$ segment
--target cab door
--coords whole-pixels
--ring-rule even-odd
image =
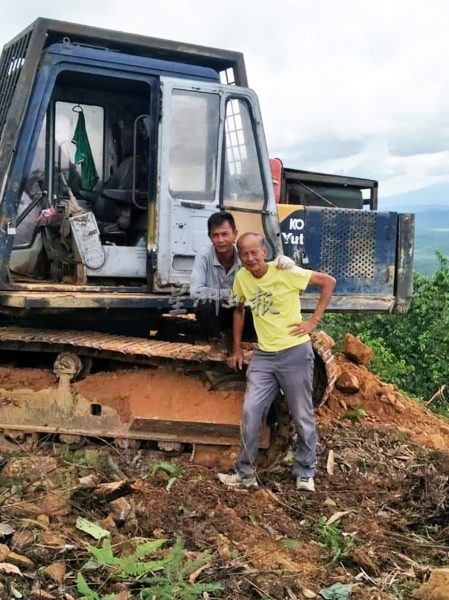
[[[173,285],[188,285],[195,256],[208,244],[207,221],[211,214],[221,209],[233,212],[239,231],[259,231],[269,237],[271,253],[277,252],[276,245],[281,243],[267,153],[257,100],[254,93],[244,88],[199,82],[194,83],[168,78],[161,78],[162,97],[159,145],[157,210],[158,218],[155,289],[161,291]]]

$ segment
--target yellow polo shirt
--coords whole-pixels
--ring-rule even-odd
[[[298,267],[287,270],[278,269],[273,263],[268,263],[268,269],[265,275],[259,279],[255,277],[246,269],[242,267],[235,276],[233,291],[241,303],[245,302],[251,309],[260,349],[267,352],[275,352],[287,349],[306,342],[310,339],[307,334],[300,337],[290,334],[289,324],[302,321],[300,301],[300,294],[308,285],[312,272]]]

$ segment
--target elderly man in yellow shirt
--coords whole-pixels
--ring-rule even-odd
[[[325,310],[335,286],[335,279],[329,275],[296,267],[287,271],[280,271],[271,263],[265,262],[266,252],[264,238],[259,234],[247,233],[238,238],[237,247],[243,267],[235,277],[233,289],[238,301],[233,318],[233,351],[228,360],[228,366],[242,368],[241,338],[245,315],[244,309],[245,301],[250,306],[257,335],[258,347],[254,352],[247,371],[247,383],[242,418],[242,447],[232,475],[218,473],[219,481],[230,487],[258,487],[255,465],[262,422],[277,394],[282,390],[295,425],[298,436],[294,467],[297,490],[315,491],[314,481],[316,457],[316,431],[312,395],[314,356],[309,334],[317,325]],[[300,294],[309,284],[321,289],[317,306],[310,320],[303,321],[301,315]]]

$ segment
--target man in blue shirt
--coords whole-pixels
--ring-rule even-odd
[[[200,333],[203,338],[213,340],[220,339],[222,331],[232,328],[233,309],[232,304],[232,290],[234,278],[241,265],[235,245],[238,234],[233,216],[226,212],[219,212],[211,215],[208,220],[208,234],[212,244],[195,257],[190,286],[190,295],[197,303],[196,316],[200,326]]]
[[[233,313],[233,289],[234,277],[240,268],[241,264],[235,244],[237,239],[238,233],[232,214],[224,211],[211,214],[208,220],[208,234],[212,244],[202,252],[196,255],[190,283],[190,295],[196,302],[196,317],[199,323],[201,337],[210,341],[219,348],[223,341],[223,331],[232,331]],[[295,264],[293,260],[284,256],[279,256],[275,261],[276,267],[280,269],[291,269]],[[254,330],[249,312],[244,333],[245,337],[254,337]]]

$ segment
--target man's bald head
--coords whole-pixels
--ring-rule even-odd
[[[248,232],[239,237],[237,243],[238,251],[240,259],[244,267],[256,277],[262,277],[266,272],[268,267],[265,262],[266,252],[265,240],[263,236],[257,233]]]
[[[253,243],[258,241],[259,246],[263,248],[265,247],[265,238],[260,234],[252,232],[243,233],[239,238],[237,242],[237,247],[239,251],[249,242]]]

